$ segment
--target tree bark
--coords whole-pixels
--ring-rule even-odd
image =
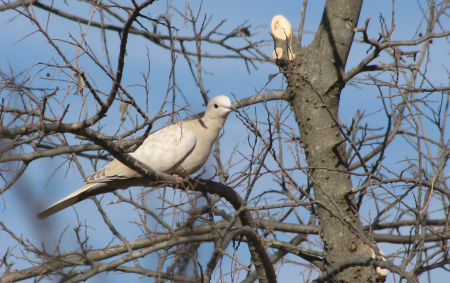
[[[283,70],[288,82],[287,91],[289,95],[291,106],[300,130],[301,142],[305,152],[309,168],[310,180],[313,184],[315,198],[321,205],[317,206],[316,212],[319,217],[321,228],[320,234],[323,244],[326,267],[339,263],[343,260],[358,257],[370,257],[370,247],[363,242],[369,243],[367,239],[363,239],[364,235],[353,197],[348,197],[347,193],[353,188],[350,175],[342,172],[348,170],[348,165],[345,155],[346,142],[340,131],[338,113],[341,90],[346,86],[343,77],[345,73],[345,67],[357,24],[363,0],[327,0],[320,26],[310,47],[302,48],[294,35],[284,42],[282,54],[292,54],[285,49],[291,49],[295,56],[284,56],[276,62]],[[355,267],[342,271],[332,279],[337,282],[368,282],[372,277],[375,271],[370,267]],[[276,47],[280,47],[280,42],[275,41]]]

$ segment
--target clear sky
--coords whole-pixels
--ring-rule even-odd
[[[92,200],[87,200],[39,222],[35,215],[42,209],[67,195],[81,186],[83,178],[76,169],[63,158],[46,158],[30,164],[26,172],[14,186],[4,194],[0,220],[18,235],[23,235],[35,245],[44,242],[47,249],[52,250],[64,230],[61,250],[71,251],[77,247],[74,229],[77,222],[76,211],[81,222],[86,224],[90,245],[101,249],[113,236],[105,225]],[[38,75],[42,67],[38,62],[51,63],[53,59],[62,62],[40,33],[33,33],[37,28],[13,11],[0,12],[0,70],[5,73],[18,75],[30,68],[28,75],[35,86],[46,88],[55,86]],[[281,14],[290,20],[294,30],[299,28],[302,1],[204,1],[201,13],[211,17],[210,28],[227,19],[220,29],[221,33],[228,33],[241,24],[250,25],[251,41],[270,40],[270,23],[273,16]],[[150,115],[155,114],[164,98],[168,86],[171,66],[169,52],[154,45],[143,37],[131,35],[127,52],[123,83],[142,107],[146,105],[141,73],[146,72],[149,66],[146,53],[149,52],[150,66],[149,92],[151,98],[148,111]],[[222,94],[239,99],[254,95],[262,89],[284,89],[280,76],[267,85],[268,75],[278,73],[278,68],[268,63],[256,63],[256,69],[250,65],[250,73],[242,60],[203,59],[205,87],[211,97]],[[342,121],[349,123],[357,110],[362,109],[369,113],[379,110],[382,106],[377,88],[349,85],[342,91],[340,115]],[[417,6],[416,1],[397,0],[395,18],[396,28],[392,39],[414,39],[418,32],[424,32],[424,27],[419,27],[423,14]],[[184,106],[188,104],[192,112],[204,111],[200,94],[183,57],[178,55],[175,72],[177,83],[186,99],[177,98],[177,105]],[[443,66],[449,66],[448,43],[442,39],[435,40],[430,57],[429,78],[435,86],[448,85],[448,75]],[[364,2],[358,26],[362,27],[367,17],[372,17],[369,28],[370,37],[378,38],[380,28],[379,17],[383,15],[387,25],[391,25],[392,1],[372,1]],[[221,152],[225,159],[232,155],[236,142],[241,152],[249,152],[246,144],[247,130],[233,114],[226,123]],[[105,210],[124,236],[131,240],[142,234],[138,227],[129,221],[138,214],[127,204],[104,206]],[[85,30],[86,26],[65,20],[55,15],[50,15],[48,29],[51,37],[70,41],[70,35],[80,40],[80,29]],[[319,24],[325,1],[311,0],[307,8],[304,37],[302,43],[305,47],[310,43]],[[112,83],[86,58],[81,58],[80,63],[89,73],[101,89],[108,91]],[[105,63],[105,58],[99,30],[91,26],[86,39],[95,54]],[[352,47],[347,69],[352,68],[366,56],[367,45],[356,43]],[[116,65],[119,38],[116,32],[107,32],[107,39],[113,67]],[[391,165],[407,154],[404,142],[397,142],[390,147]],[[74,3],[65,4],[61,1],[53,5],[88,19],[91,10],[75,7]],[[120,114],[108,116],[108,124],[101,130],[111,135],[119,130],[120,118]],[[183,24],[183,19],[175,13],[171,24],[178,28],[180,36],[192,34],[191,27]],[[167,5],[165,1],[156,1],[146,12],[155,17],[164,12]],[[124,276],[101,275],[90,278],[90,282],[102,282],[107,278],[112,282],[123,282]],[[148,206],[158,211],[162,205],[157,191],[148,196]],[[167,189],[165,197],[173,201],[186,201],[185,194]],[[4,254],[7,248],[14,245],[14,241],[1,233],[0,255]],[[74,59],[75,47],[63,41],[57,41],[62,50]],[[370,126],[379,128],[379,121],[385,116],[376,112],[368,121]],[[35,12],[44,25],[49,16],[47,12],[35,7]],[[76,110],[67,113],[66,122],[77,120],[82,113]],[[299,273],[292,270],[293,274],[281,273],[279,282],[287,282]],[[211,156],[204,177],[212,176],[214,160]],[[227,52],[214,46],[205,45],[204,49],[212,53]],[[250,113],[264,113],[262,106],[258,105],[246,110]],[[79,108],[79,99],[72,99],[69,94],[67,101],[75,109]],[[82,161],[87,175],[95,171],[88,161]],[[117,199],[113,194],[107,194],[101,199],[102,204]],[[270,42],[261,50],[271,57],[273,46]],[[185,12],[184,1],[173,1],[180,11]],[[286,123],[297,130],[293,117],[289,116]],[[391,61],[387,56],[383,55],[373,63]],[[129,116],[128,121],[119,131],[132,128]],[[161,127],[167,120],[162,119],[155,124],[154,129]],[[243,167],[239,165],[230,169],[230,173],[238,172]],[[269,189],[270,185],[259,183],[259,190]],[[132,188],[133,195],[139,195],[141,188]],[[149,30],[153,28],[149,22],[142,22]],[[236,45],[244,45],[240,39],[235,39]],[[118,102],[111,113],[118,113]],[[159,30],[165,34],[166,29],[160,25]],[[199,4],[190,6],[196,12]],[[21,268],[19,259],[15,268]],[[413,46],[406,51],[419,49]],[[269,109],[277,103],[269,103]],[[235,155],[233,163],[240,158]],[[71,142],[81,143],[72,138]],[[360,33],[354,39],[359,40]],[[13,168],[17,164],[8,164]],[[121,192],[127,196],[129,192]],[[56,112],[62,109],[52,109]]]

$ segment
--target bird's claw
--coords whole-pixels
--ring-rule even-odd
[[[185,179],[177,174],[171,174],[176,178],[177,182],[181,182]]]

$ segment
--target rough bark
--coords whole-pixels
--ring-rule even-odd
[[[326,3],[320,26],[312,43],[309,47],[302,47],[294,35],[284,43],[283,49],[292,49],[295,58],[285,56],[277,60],[277,64],[282,68],[287,79],[288,86],[287,91],[290,97],[291,106],[300,130],[301,142],[306,154],[310,177],[313,184],[315,199],[321,203],[317,208],[321,229],[320,235],[323,243],[326,267],[336,264],[343,260],[358,257],[370,257],[369,241],[363,238],[362,225],[352,198],[346,197],[346,193],[353,187],[349,174],[341,173],[348,170],[348,164],[345,155],[346,142],[339,129],[338,120],[338,113],[341,90],[346,86],[343,78],[348,55],[351,47],[361,8],[362,0],[330,0]],[[374,273],[373,268],[355,267],[340,272],[333,280],[337,282],[365,282],[370,281]],[[280,47],[280,42],[275,41],[276,47]],[[285,50],[282,54],[291,54]]]

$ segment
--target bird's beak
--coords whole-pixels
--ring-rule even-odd
[[[230,105],[229,109],[233,112],[238,112],[238,110],[232,105]]]

